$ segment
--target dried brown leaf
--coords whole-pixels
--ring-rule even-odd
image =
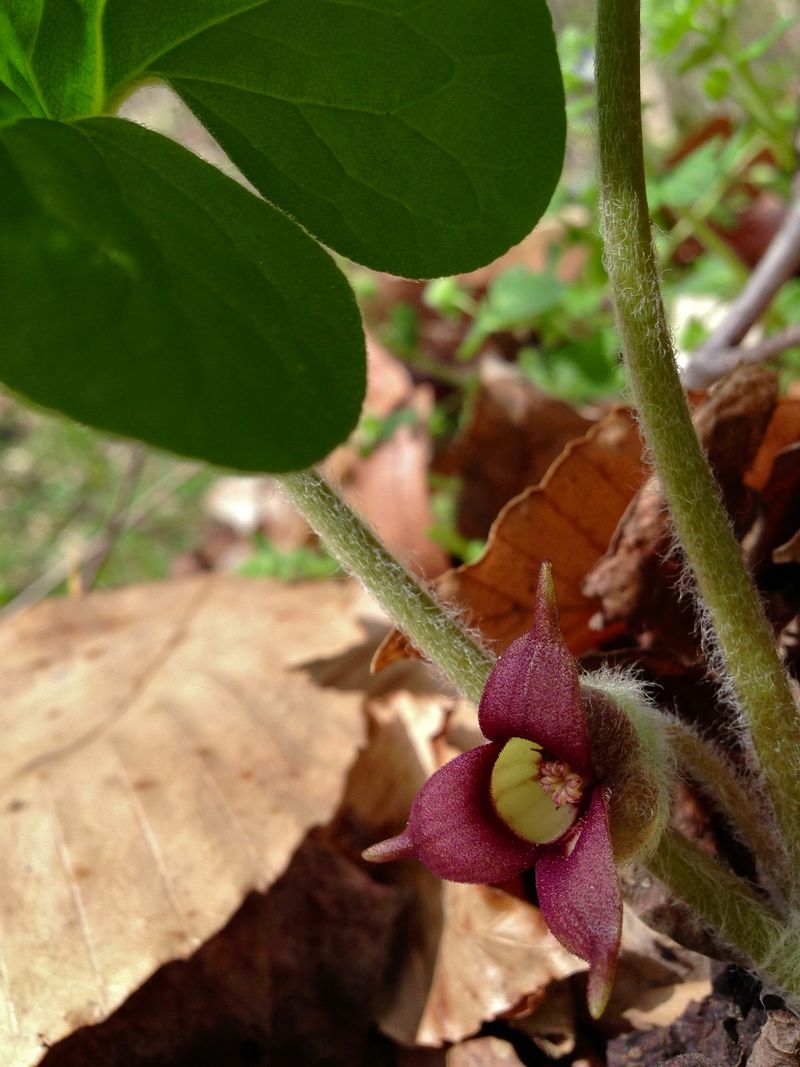
[[[756,365],[742,365],[715,385],[693,415],[693,421],[699,438],[707,453],[722,493],[727,510],[734,520],[746,509],[747,490],[743,482],[745,471],[756,460],[768,430],[774,419],[778,401],[778,378],[772,370]]]
[[[670,1025],[682,1015],[689,1003],[702,1001],[711,991],[710,966],[708,958],[681,945],[666,935],[646,925],[630,908],[626,907],[624,915],[622,951],[611,1001],[603,1022],[606,1033],[615,1033],[632,1028],[643,1030]]]
[[[780,564],[787,563],[800,563],[800,530],[798,530],[783,544],[775,548],[772,554],[773,562]]]
[[[486,357],[480,364],[479,387],[471,406],[469,421],[447,455],[437,462],[437,467],[462,478],[457,517],[459,530],[467,537],[484,538],[503,505],[530,486],[538,484],[569,442],[585,434],[592,423],[572,407],[537,388],[512,365],[498,359]]]
[[[433,525],[428,479],[431,446],[427,423],[433,404],[433,394],[424,385],[416,390],[408,407],[416,411],[417,419],[415,425],[399,425],[390,438],[382,442],[366,457],[358,457],[342,479],[341,486],[346,498],[375,528],[385,546],[398,558],[420,574],[430,578],[439,574],[447,567],[448,559],[442,547],[429,538],[428,532]]]
[[[715,1067],[740,1067],[745,1062],[765,1021],[766,1013],[761,1003],[760,988],[756,980],[734,967],[718,967],[710,994],[700,1000],[691,1001],[683,1013],[668,1026],[634,1031],[620,1035],[607,1044],[607,1067],[649,1067],[656,1064],[706,1063]]]
[[[642,1030],[669,1025],[677,1019],[691,1003],[701,1001],[710,991],[710,981],[702,980],[683,981],[670,986],[659,987],[648,990],[639,997],[637,1003],[625,1011],[622,1015],[630,1024],[633,1029]]]
[[[800,610],[800,589],[792,574],[792,568],[780,565],[795,562],[800,554],[800,536],[797,531],[800,524],[800,442],[787,446],[775,455],[768,478],[759,491],[760,511],[756,522],[743,543],[746,559],[757,576],[764,596],[768,617],[776,630],[782,629],[794,619]]]
[[[465,1042],[450,1049],[447,1054],[446,1067],[523,1067],[523,1063],[517,1055],[512,1045],[508,1042],[496,1037],[482,1037]]]
[[[658,642],[691,655],[697,654],[691,603],[681,603],[675,590],[680,574],[680,561],[669,555],[670,532],[668,516],[656,477],[649,477],[631,502],[615,531],[608,551],[585,578],[584,593],[601,601],[600,620],[606,624],[621,620],[632,634],[646,629],[648,643]],[[692,417],[699,436],[720,485],[726,506],[742,534],[752,521],[751,490],[743,484],[743,474],[754,459],[774,411],[777,398],[777,379],[773,373],[758,366],[740,367],[716,386]]]
[[[748,539],[749,557],[754,566],[769,561],[772,551],[791,538],[796,531],[800,522],[800,443],[795,443],[784,448],[775,455],[768,478],[759,491],[762,513]]]
[[[457,1041],[477,1032],[484,1022],[505,1014],[524,998],[544,992],[551,981],[585,969],[585,964],[569,954],[551,935],[537,907],[493,887],[436,883],[427,885],[419,888],[430,897],[419,905],[427,911],[441,911],[441,933],[432,972],[424,976],[426,980],[406,984],[394,1006],[381,1019],[382,1028],[397,1040],[439,1045],[446,1041]],[[409,1027],[411,1006],[423,1007],[415,1026]]]
[[[568,445],[560,459],[552,465],[541,485],[527,490],[507,504],[495,521],[485,553],[477,562],[443,574],[434,586],[441,597],[462,607],[469,622],[479,627],[498,652],[529,628],[539,567],[542,560],[552,561],[562,629],[572,654],[579,655],[596,645],[598,637],[588,626],[597,606],[581,592],[583,577],[604,553],[616,525],[644,477],[641,461],[641,443],[633,418],[623,410],[615,410],[599,421],[584,437]],[[405,638],[395,630],[377,652],[372,668],[378,670],[414,652]]]
[[[414,383],[408,367],[398,359],[383,345],[368,333],[366,337],[367,363],[367,387],[364,405],[365,410],[379,416],[386,416],[409,401],[414,393]]]
[[[541,1001],[535,1006],[531,1014],[513,1020],[511,1024],[513,1028],[527,1035],[546,1055],[555,1059],[559,1059],[572,1053],[576,1046],[576,1026],[575,991],[571,982],[566,980],[551,983]]]
[[[797,1014],[787,1009],[779,1009],[768,1013],[767,1019],[755,1043],[750,1057],[747,1062],[747,1067],[795,1067],[800,1060],[800,1020]]]
[[[368,381],[364,412],[383,418],[404,407],[417,413],[416,425],[400,425],[389,439],[381,442],[365,457],[354,444],[346,444],[335,450],[323,466],[330,478],[341,483],[346,496],[379,531],[388,548],[428,577],[440,573],[448,565],[444,551],[425,536],[432,523],[427,478],[430,447],[427,420],[433,403],[429,388],[415,388],[408,369],[370,336],[367,340]],[[313,532],[280,489],[279,480],[266,476],[224,476],[217,480],[206,495],[205,506],[210,516],[226,530],[235,530],[239,539],[218,549],[219,531],[210,533],[199,555],[202,569],[230,569],[229,558],[237,565],[252,549],[242,538],[259,529],[276,548],[286,552],[315,540]],[[193,564],[198,553],[182,560],[184,569]],[[191,574],[201,568],[194,565]]]
[[[402,899],[400,890],[376,883],[369,874],[344,858],[324,841],[322,833],[312,831],[294,854],[286,871],[265,893],[250,893],[229,923],[188,960],[166,963],[102,1024],[85,1027],[58,1043],[43,1060],[40,1067],[237,1067],[252,1066],[256,1046],[270,1067],[375,1067],[368,1046],[375,995],[385,972]]]
[[[0,760],[0,839],[5,869],[0,894],[0,1061],[7,1067],[28,1067],[39,1059],[43,1047],[82,1025],[103,1019],[165,961],[186,957],[228,920],[249,890],[266,888],[281,874],[309,827],[331,817],[362,736],[359,692],[320,687],[301,666],[313,657],[333,656],[363,636],[349,609],[354,590],[345,584],[288,588],[277,583],[212,576],[92,595],[83,601],[48,601],[0,630],[4,700],[0,716],[5,742]]]
[[[776,406],[757,453],[745,476],[745,483],[758,491],[762,489],[770,475],[775,458],[783,449],[800,441],[800,396],[789,395],[781,398]]]

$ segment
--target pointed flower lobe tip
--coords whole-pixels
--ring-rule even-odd
[[[415,853],[414,844],[410,834],[406,831],[396,836],[374,844],[362,852],[362,858],[368,862],[385,863],[401,859],[414,857]]]
[[[596,1020],[600,1019],[607,1007],[612,992],[615,969],[615,961],[613,961],[609,971],[602,974],[590,973],[587,990],[587,1004],[591,1017]]]

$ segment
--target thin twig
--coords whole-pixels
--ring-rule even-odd
[[[99,538],[89,543],[77,564],[73,558],[65,557],[59,560],[44,573],[38,577],[0,609],[0,620],[30,608],[57,588],[77,565],[84,566],[104,547]],[[160,480],[143,492],[129,512],[125,530],[135,529],[158,507],[180,487],[197,474],[200,468],[196,464],[181,463],[170,469]]]
[[[725,371],[713,372],[708,368],[716,363],[720,352],[737,348],[753,325],[763,314],[780,288],[800,267],[800,174],[796,174],[792,184],[792,195],[783,223],[739,294],[729,307],[724,319],[688,363],[682,375],[685,388],[702,388]]]
[[[699,389],[705,388],[741,364],[751,364],[763,362],[773,359],[788,349],[800,346],[800,325],[793,325],[772,335],[756,345],[728,348],[707,352],[704,358],[693,357],[683,376],[686,388]]]
[[[128,465],[121,478],[114,503],[111,509],[104,527],[94,540],[95,548],[90,559],[86,560],[80,570],[81,588],[83,592],[88,592],[93,586],[99,573],[106,562],[126,525],[129,511],[147,460],[147,451],[141,446],[133,445],[131,449]]]

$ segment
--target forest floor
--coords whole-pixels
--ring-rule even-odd
[[[474,711],[427,668],[326,552],[270,479],[213,471],[101,435],[0,396],[0,591],[4,746],[0,838],[5,870],[0,896],[0,1061],[10,1067],[280,1067],[515,1067],[519,1065],[769,1067],[800,1062],[800,1024],[639,867],[626,871],[623,949],[610,1009],[596,1022],[585,1009],[585,964],[566,953],[543,924],[529,876],[499,887],[445,885],[411,862],[376,868],[360,860],[362,849],[402,827],[415,791],[444,761],[482,741]],[[458,278],[416,283],[344,265],[363,308],[369,352],[369,393],[358,430],[323,466],[395,554],[436,588],[498,652],[529,627],[539,564],[551,560],[565,640],[584,671],[606,664],[630,666],[651,685],[655,702],[713,739],[736,764],[744,759],[734,714],[720,697],[701,644],[695,604],[677,591],[682,578],[658,486],[648,475],[636,422],[626,403],[595,215],[596,185],[586,170],[587,140],[574,136],[562,191],[536,231],[495,264]],[[757,264],[785,231],[800,185],[756,115],[714,99],[713,65],[705,66],[705,104],[695,124],[664,112],[659,65],[649,66],[653,136],[665,145],[647,163],[667,305],[697,427],[792,678],[800,677],[800,257],[784,256],[783,273],[762,277]],[[741,875],[753,875],[753,860],[694,782],[680,783],[673,817],[682,830]],[[162,89],[153,86],[129,106],[136,114],[220,163],[219,151]],[[577,129],[588,134],[585,38],[577,28],[565,44],[569,102]],[[770,294],[766,314],[731,333],[737,294],[755,284]],[[781,80],[780,53],[767,71],[788,101],[798,88]]]

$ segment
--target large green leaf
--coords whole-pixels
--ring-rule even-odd
[[[3,84],[0,84],[0,123],[23,117],[30,117],[30,112],[19,97],[17,96]]]
[[[318,459],[345,436],[357,418],[364,387],[363,337],[355,304],[346,281],[325,252],[286,216],[163,137],[117,119],[88,119],[71,125],[38,119],[0,126],[0,377],[13,389],[90,424],[223,465],[250,470],[300,468]]]
[[[496,257],[530,230],[546,207],[561,170],[564,141],[564,114],[561,82],[549,12],[543,0],[271,0],[209,29],[150,63],[150,69],[172,83],[262,194],[294,215],[321,240],[358,262],[410,276],[434,276],[469,269]]]
[[[2,0],[3,6],[0,10],[0,70],[4,81],[20,95],[25,96],[18,84],[7,77],[7,71],[22,70],[35,95],[41,114],[58,118],[93,114],[103,110],[105,103],[104,52],[103,20],[106,0]]]
[[[184,0],[6,0],[28,14],[21,34],[48,115],[67,119],[106,106],[142,77],[155,74],[171,82],[266,198],[286,210],[326,244],[361,263],[414,276],[432,276],[468,269],[495,257],[530,231],[546,206],[561,170],[564,142],[563,95],[550,15],[543,0]],[[37,33],[31,38],[32,11],[41,7]]]
[[[35,115],[43,115],[43,108],[34,81],[29,58],[33,51],[40,11],[40,0],[4,0],[0,5],[0,81],[14,96],[24,103],[24,112]],[[4,99],[7,105],[11,99],[5,92]],[[8,105],[4,110],[4,118],[11,109]]]

